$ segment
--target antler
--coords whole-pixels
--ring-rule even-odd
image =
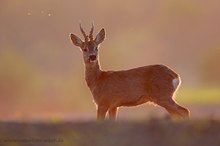
[[[88,42],[88,37],[83,29],[81,25],[81,22],[80,25],[80,29],[85,39],[85,42]]]
[[[92,27],[90,31],[89,37],[92,42],[93,39],[93,33],[94,27],[94,23],[92,23]]]

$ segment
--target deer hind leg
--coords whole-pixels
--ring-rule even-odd
[[[117,107],[113,108],[110,108],[108,111],[110,121],[111,120],[115,121],[116,120],[117,112]]]
[[[173,117],[182,119],[183,118],[188,118],[189,116],[189,110],[179,105],[172,99],[168,100],[170,101],[164,101],[157,103],[159,105],[165,108],[171,115]]]
[[[107,112],[108,110],[108,108],[103,106],[98,106],[97,113],[97,120],[100,121],[104,120]]]

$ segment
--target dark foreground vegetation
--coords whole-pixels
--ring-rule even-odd
[[[105,122],[67,122],[49,123],[9,122],[0,122],[0,146],[220,146],[220,121],[208,119],[193,120],[181,121],[175,121],[168,119],[152,119],[147,121],[133,122],[122,122],[124,121],[112,122],[109,121]]]

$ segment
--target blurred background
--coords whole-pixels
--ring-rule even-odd
[[[96,118],[96,108],[92,100],[92,97],[84,79],[84,68],[81,51],[72,44],[69,37],[70,32],[82,37],[82,35],[79,30],[79,21],[81,21],[85,30],[88,32],[91,27],[91,22],[94,21],[95,25],[95,35],[103,26],[106,30],[106,39],[101,45],[99,54],[101,65],[103,70],[123,70],[146,65],[159,63],[167,65],[176,71],[182,78],[182,85],[178,91],[176,99],[182,105],[190,109],[192,117],[201,117],[205,116],[220,117],[220,69],[219,65],[220,61],[220,1],[216,0],[133,0],[128,1],[116,0],[95,0],[91,1],[87,0],[39,0],[35,1],[25,0],[0,0],[0,7],[0,120],[50,120],[54,121],[65,120],[90,120]],[[161,108],[146,104],[145,105],[133,108],[121,108],[119,111],[119,119],[128,119],[133,120],[146,119],[153,116],[163,116],[168,114],[163,108]]]

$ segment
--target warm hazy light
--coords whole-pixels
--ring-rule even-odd
[[[79,19],[87,33],[90,29],[92,20],[95,24],[94,34],[97,34],[100,29],[104,27],[106,31],[106,40],[100,45],[100,61],[101,65],[104,70],[123,70],[151,64],[164,64],[175,70],[182,77],[182,85],[177,93],[176,97],[179,103],[189,108],[193,116],[201,117],[205,115],[209,115],[220,116],[220,75],[219,63],[220,61],[220,28],[220,8],[219,10],[220,1],[202,1],[198,0],[190,1],[183,1],[173,0],[167,1],[161,0],[157,1],[151,0],[125,1],[102,1],[98,0],[88,1],[62,1],[58,0],[16,1],[1,1],[1,22],[0,53],[0,119],[29,119],[44,119],[52,119],[55,121],[65,119],[95,119],[96,110],[90,93],[84,78],[84,69],[81,51],[70,42],[69,34],[73,33],[82,38],[79,28]],[[145,119],[153,115],[164,116],[166,113],[163,108],[156,108],[152,106],[144,105],[136,108],[122,109],[119,112],[119,117],[126,119]]]

